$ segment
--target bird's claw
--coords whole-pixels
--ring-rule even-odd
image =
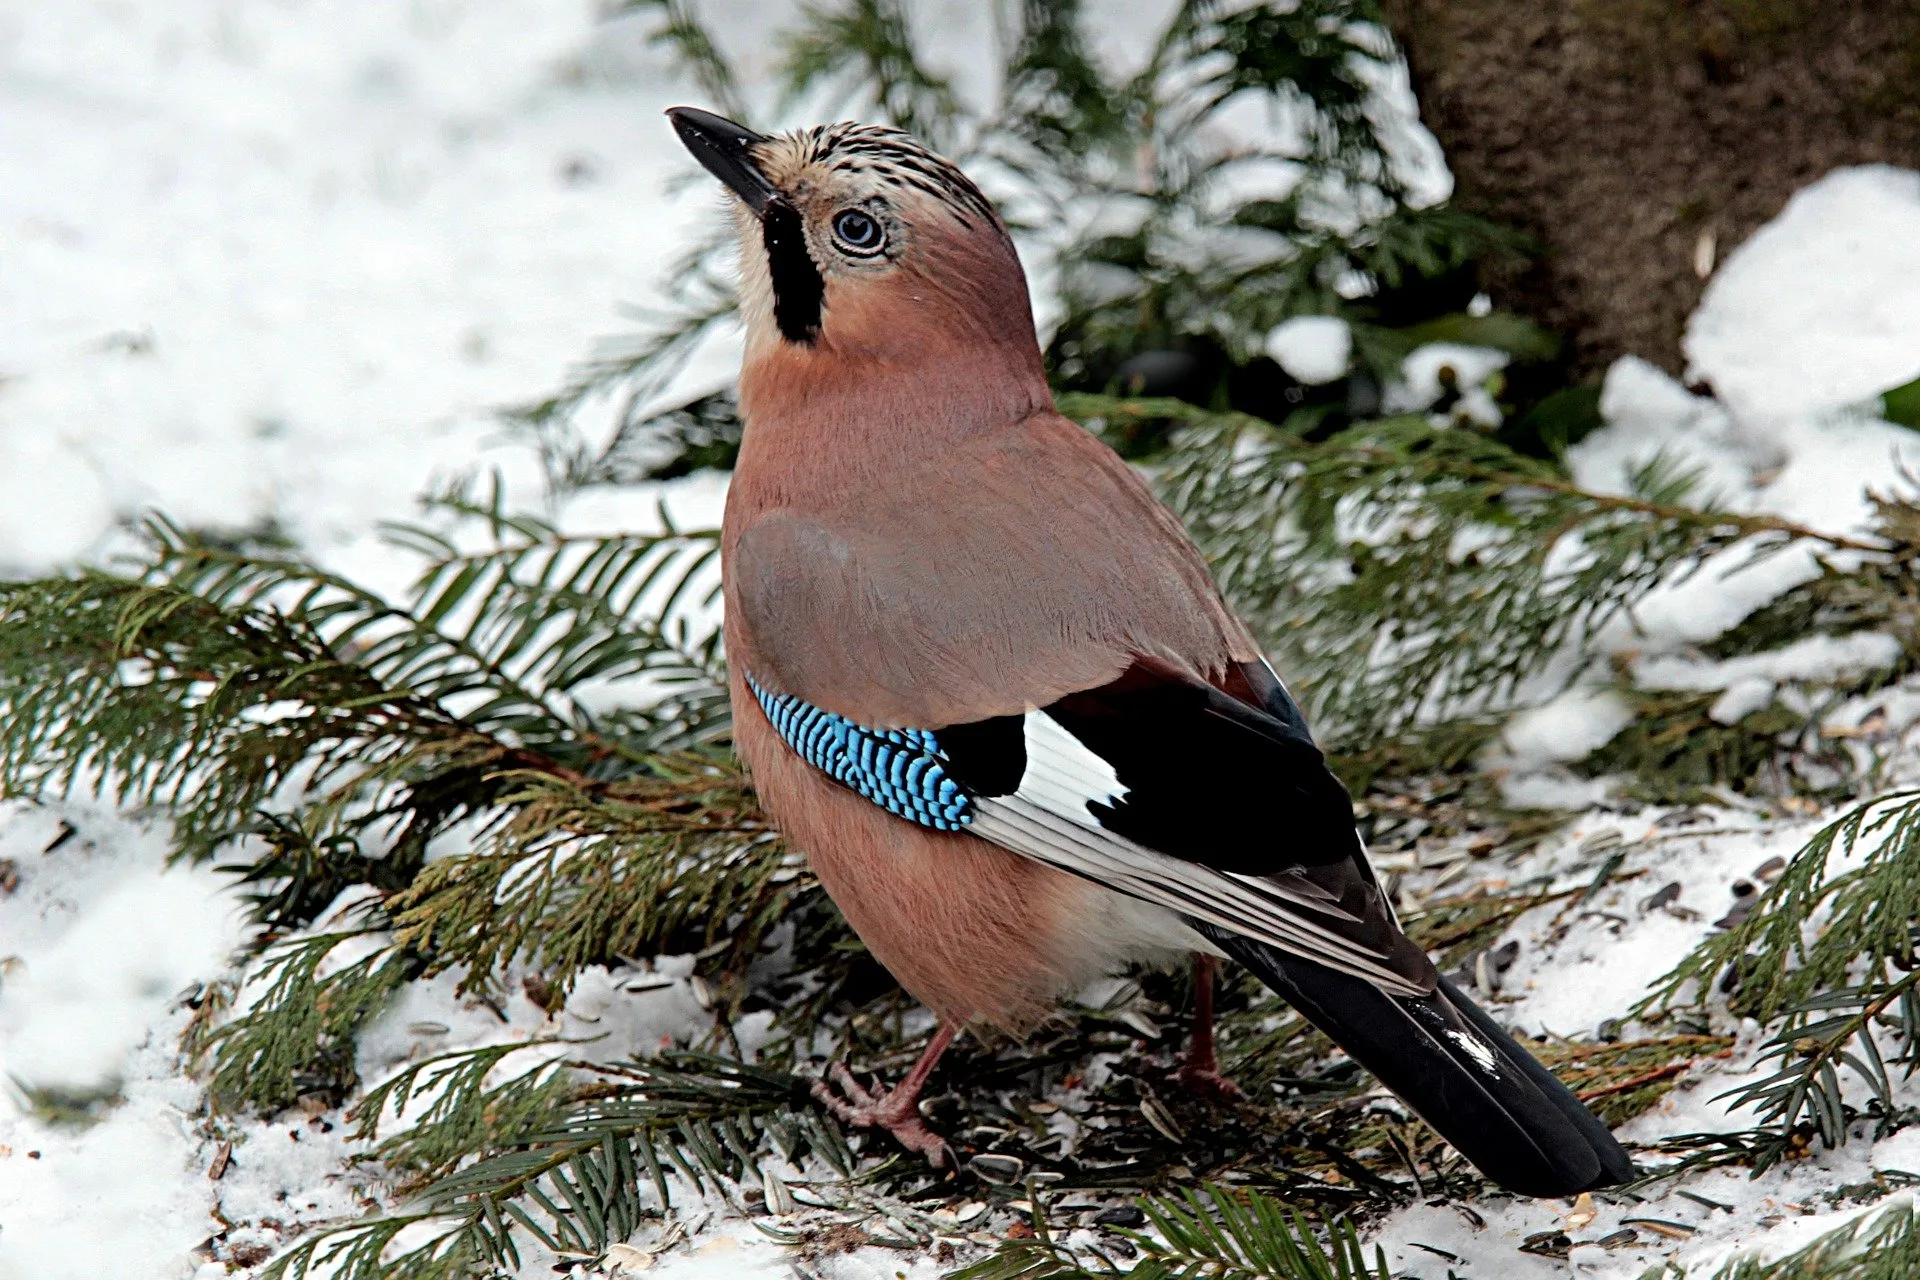
[[[1235,1105],[1247,1101],[1247,1095],[1234,1081],[1212,1068],[1183,1065],[1175,1074],[1175,1080],[1188,1091],[1215,1104],[1223,1106]]]
[[[907,1150],[923,1155],[933,1168],[954,1168],[957,1162],[953,1150],[945,1139],[931,1130],[919,1112],[917,1093],[908,1096],[899,1089],[877,1094],[863,1087],[844,1063],[835,1063],[828,1069],[833,1085],[824,1080],[813,1082],[811,1094],[831,1115],[854,1127],[884,1129]]]

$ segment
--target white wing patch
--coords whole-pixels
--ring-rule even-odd
[[[1480,1069],[1487,1075],[1498,1078],[1500,1074],[1494,1049],[1469,1033],[1449,1028],[1443,1033],[1465,1052]]]
[[[1025,780],[1019,792],[1010,796],[978,799],[969,832],[1000,846],[1138,898],[1214,924],[1372,982],[1390,993],[1411,996],[1428,994],[1389,967],[1378,954],[1312,916],[1301,914],[1302,906],[1323,917],[1354,919],[1308,882],[1290,885],[1287,876],[1255,877],[1220,871],[1154,851],[1098,826],[1081,799],[1078,814],[1067,803],[1053,808],[1028,795]],[[1087,792],[1064,792],[1070,798]]]
[[[1112,804],[1128,793],[1110,762],[1091,751],[1047,713],[1038,709],[1027,712],[1022,722],[1027,766],[1015,795],[1043,811],[1082,825],[1095,820],[1088,803]]]

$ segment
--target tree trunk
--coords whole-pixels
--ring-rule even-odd
[[[1590,374],[1623,353],[1635,353],[1680,373],[1682,330],[1716,262],[1782,208],[1791,193],[1837,166],[1883,161],[1920,169],[1920,0],[1383,0],[1388,19],[1409,60],[1423,118],[1445,148],[1461,206],[1531,232],[1544,250],[1536,262],[1489,283],[1500,300],[1570,337],[1575,376]]]

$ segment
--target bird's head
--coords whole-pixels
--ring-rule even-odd
[[[895,128],[842,122],[769,137],[696,108],[678,107],[668,113],[685,146],[733,193],[741,238],[741,305],[748,333],[748,365],[763,361],[806,367],[848,361],[867,369],[909,369],[958,354],[991,354],[1002,368],[1011,357],[1021,375],[1039,376],[1040,368],[1025,278],[1004,225],[984,195],[958,168]]]

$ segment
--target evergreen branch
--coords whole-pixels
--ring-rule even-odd
[[[1850,975],[1859,971],[1877,977],[1892,968],[1911,971],[1917,967],[1913,921],[1920,918],[1920,790],[1886,794],[1855,808],[1817,832],[1764,892],[1741,923],[1709,938],[1669,973],[1636,1011],[1643,1015],[1688,998],[1700,1001],[1730,971],[1736,1006],[1743,1013],[1769,1023],[1824,992],[1850,986]],[[1833,862],[1857,857],[1858,863],[1833,875]],[[1818,915],[1825,926],[1810,937],[1808,927]]]
[[[478,1149],[511,1144],[554,1123],[571,1084],[562,1058],[536,1052],[563,1042],[544,1038],[443,1053],[408,1065],[364,1094],[347,1115],[355,1123],[352,1139],[368,1144],[379,1139],[380,1131],[404,1120],[406,1125],[377,1143],[372,1155],[387,1167],[410,1174],[416,1180],[445,1174]],[[534,1060],[491,1087],[486,1083],[507,1058],[535,1050]],[[417,1115],[406,1115],[410,1103],[426,1102]]]
[[[429,1212],[373,1218],[338,1230],[320,1232],[270,1262],[261,1273],[261,1280],[470,1280],[492,1258],[474,1251],[474,1242],[465,1222]]]
[[[725,115],[742,122],[747,119],[735,72],[688,0],[620,0],[610,8],[609,15],[650,11],[658,15],[656,24],[649,36],[649,44],[669,48],[715,106]]]
[[[872,92],[879,107],[892,122],[945,151],[954,140],[954,131],[965,113],[948,80],[927,70],[915,47],[907,17],[897,0],[841,0],[836,7],[810,3],[802,6],[802,28],[783,36],[783,68],[789,105],[818,84],[837,76]]]
[[[445,1056],[405,1071],[361,1105],[362,1123],[372,1122],[404,1092],[449,1080],[431,1144],[459,1133],[469,1154],[484,1134],[479,1156],[420,1188],[404,1212],[326,1227],[271,1264],[264,1280],[300,1280],[325,1274],[336,1280],[450,1280],[475,1264],[517,1268],[520,1244],[531,1239],[564,1254],[593,1259],[671,1207],[674,1181],[732,1200],[732,1187],[760,1178],[759,1162],[774,1155],[791,1163],[817,1157],[845,1175],[854,1160],[836,1126],[808,1099],[803,1082],[791,1076],[703,1054],[670,1053],[622,1064],[571,1063],[559,1076],[551,1064],[524,1075],[509,1123],[497,1128],[491,1103],[516,1086],[513,1079],[489,1091],[479,1084],[501,1057],[526,1046],[504,1046]],[[423,1232],[436,1227],[431,1243],[382,1262],[381,1254],[405,1231]],[[570,1080],[565,1102],[555,1114],[555,1080]],[[550,1115],[544,1124],[526,1127],[536,1103]]]
[[[1201,83],[1200,114],[1209,113],[1232,96],[1249,89],[1303,102],[1310,106],[1310,159],[1398,194],[1400,186],[1389,165],[1376,126],[1367,109],[1372,93],[1358,64],[1384,62],[1383,49],[1364,35],[1366,24],[1382,25],[1373,0],[1327,0],[1318,4],[1245,6],[1229,12],[1212,11],[1212,6],[1192,6],[1205,15],[1192,22],[1188,56],[1219,69]]]
[[[1138,1262],[1126,1270],[1102,1252],[1085,1258],[1061,1241],[1036,1203],[1033,1237],[1004,1241],[989,1258],[949,1273],[947,1280],[1099,1280],[1126,1275],[1131,1280],[1388,1280],[1384,1251],[1377,1248],[1370,1265],[1351,1222],[1341,1218],[1323,1228],[1327,1240],[1302,1213],[1260,1193],[1209,1185],[1174,1196],[1144,1197],[1139,1203],[1155,1233],[1125,1232],[1141,1254]]]
[[[727,258],[734,241],[730,227],[717,227],[669,267],[665,275],[674,300],[665,309],[635,313],[647,326],[638,334],[602,340],[593,356],[572,370],[561,389],[543,399],[508,409],[501,414],[508,427],[528,439],[539,452],[550,492],[560,494],[591,484],[630,481],[664,469],[670,460],[650,438],[674,407],[658,403],[701,345],[737,317],[737,298]],[[575,419],[591,406],[606,400],[615,401],[617,429],[605,448],[591,447]],[[644,460],[635,467],[628,455],[638,455]]]
[[[296,777],[317,788],[336,787],[329,808],[338,811],[355,798],[384,791],[432,757],[449,767],[474,767],[494,747],[430,704],[387,689],[361,666],[339,658],[308,622],[275,611],[227,608],[173,582],[141,582],[97,574],[0,586],[0,791],[23,797],[97,788],[113,790],[126,805],[166,805],[172,810],[174,846],[183,857],[204,858],[224,841],[253,827],[253,815]]]
[[[200,859],[232,836],[254,830],[269,839],[291,880],[333,885],[325,866],[351,864],[358,850],[337,840],[383,823],[401,832],[394,868],[415,864],[426,839],[452,819],[491,802],[455,784],[510,770],[537,771],[577,787],[649,767],[647,750],[603,734],[574,691],[616,680],[668,695],[653,712],[622,712],[621,728],[679,740],[709,736],[724,719],[724,687],[715,634],[695,641],[686,625],[646,621],[648,609],[681,610],[710,576],[716,547],[712,534],[573,539],[524,521],[494,546],[468,555],[423,529],[393,535],[430,558],[409,601],[399,605],[284,554],[221,547],[154,520],[148,561],[133,578],[98,573],[0,586],[0,790],[19,796],[59,793],[90,785],[111,790],[128,804],[172,808],[176,849]],[[297,783],[312,797],[299,820],[265,813],[283,787]],[[301,911],[317,907],[311,887],[296,894]]]
[[[1088,155],[1123,145],[1131,132],[1127,125],[1139,116],[1140,94],[1109,83],[1103,71],[1087,49],[1082,25],[1080,0],[1026,0],[1017,41],[1007,67],[998,121],[1009,140],[1037,149],[1052,166],[1082,168]]]
[[[1247,415],[1213,414],[1178,402],[1072,397],[1062,408],[1087,420],[1165,417],[1191,423],[1159,476],[1161,489],[1210,557],[1223,587],[1302,684],[1331,745],[1396,736],[1414,725],[1474,714],[1511,697],[1653,586],[1683,578],[1709,556],[1744,540],[1790,535],[1764,518],[1731,516],[1686,505],[1691,479],[1657,462],[1641,470],[1631,496],[1592,494],[1565,482],[1551,466],[1470,431],[1432,426],[1420,417],[1383,419],[1317,441]]]
[[[1910,1115],[1896,1104],[1889,1064],[1876,1039],[1876,1028],[1889,1024],[1906,1046],[1895,1059],[1909,1076],[1919,1062],[1913,1048],[1920,1040],[1920,962],[1916,961],[1914,920],[1920,917],[1920,792],[1896,792],[1857,807],[1815,834],[1738,924],[1707,939],[1681,962],[1635,1011],[1643,1016],[1686,999],[1702,1003],[1718,983],[1740,1011],[1775,1027],[1760,1056],[1775,1067],[1771,1074],[1727,1095],[1760,1113],[1760,1138],[1753,1156],[1760,1168],[1802,1149],[1813,1136],[1828,1146],[1842,1145],[1858,1112],[1844,1098],[1846,1077],[1866,1083],[1883,1132],[1906,1122]],[[1835,875],[1834,862],[1858,859]]]
[[[1904,1199],[1877,1211],[1864,1214],[1791,1253],[1770,1261],[1754,1256],[1736,1257],[1713,1270],[1710,1280],[1900,1280],[1920,1272],[1920,1220],[1910,1199]],[[1687,1271],[1664,1264],[1644,1274],[1641,1280],[1687,1280]]]
[[[1846,1142],[1849,1126],[1858,1113],[1845,1101],[1841,1070],[1869,1085],[1884,1133],[1898,1127],[1903,1118],[1893,1096],[1894,1085],[1888,1065],[1874,1039],[1875,1025],[1890,1008],[1900,1007],[1899,1034],[1911,1046],[1920,1023],[1913,1020],[1918,972],[1888,983],[1880,982],[1831,991],[1788,1009],[1782,1026],[1762,1047],[1760,1061],[1777,1065],[1773,1074],[1726,1093],[1735,1108],[1750,1107],[1759,1112],[1760,1124],[1770,1140],[1760,1148],[1755,1163],[1756,1173],[1804,1148],[1805,1142],[1798,1130],[1803,1117],[1810,1117],[1814,1134],[1830,1149]],[[1916,1063],[1910,1047],[1902,1059],[1910,1076]]]
[[[252,1004],[222,1024],[200,1033],[187,1047],[194,1056],[212,1059],[209,1092],[220,1105],[271,1113],[310,1093],[338,1102],[355,1084],[354,1062],[357,1033],[420,968],[404,952],[380,944],[365,932],[334,932],[288,940],[269,949],[251,980],[266,987]],[[344,943],[375,946],[367,954],[322,974],[322,967]]]
[[[1528,1044],[1529,1051],[1551,1069],[1585,1103],[1611,1125],[1616,1126],[1658,1104],[1684,1074],[1700,1066],[1727,1058],[1732,1052],[1733,1038],[1725,1036],[1690,1034],[1669,1037],[1594,1043],[1547,1041]]]
[[[734,963],[745,965],[798,894],[811,892],[812,881],[773,838],[737,771],[714,760],[656,761],[662,776],[584,789],[532,773],[507,780],[510,788],[500,799],[508,814],[485,834],[475,851],[430,862],[408,888],[388,900],[398,940],[433,957],[434,969],[465,966],[464,987],[492,984],[511,961],[522,958],[564,991],[581,968],[619,956],[703,951],[724,938]]]
[[[596,732],[596,720],[574,693],[615,683],[666,702],[681,720],[695,707],[709,719],[726,695],[716,627],[696,639],[684,611],[710,607],[717,592],[718,532],[675,530],[662,509],[663,534],[570,537],[534,518],[443,502],[441,508],[488,523],[494,546],[460,553],[446,536],[415,526],[391,526],[388,538],[426,560],[407,605],[410,644],[368,647],[360,659],[385,679],[408,682],[420,695],[442,700],[464,695],[462,719],[492,732],[508,732],[550,754],[565,756],[585,747],[579,768],[597,773],[643,767],[651,751]],[[697,736],[713,727],[699,718],[673,726],[680,734]]]
[[[1403,924],[1410,938],[1443,966],[1474,950],[1487,946],[1523,914],[1539,906],[1573,896],[1583,890],[1577,889],[1554,892],[1489,892],[1477,890],[1465,894],[1430,900],[1407,914]]]

